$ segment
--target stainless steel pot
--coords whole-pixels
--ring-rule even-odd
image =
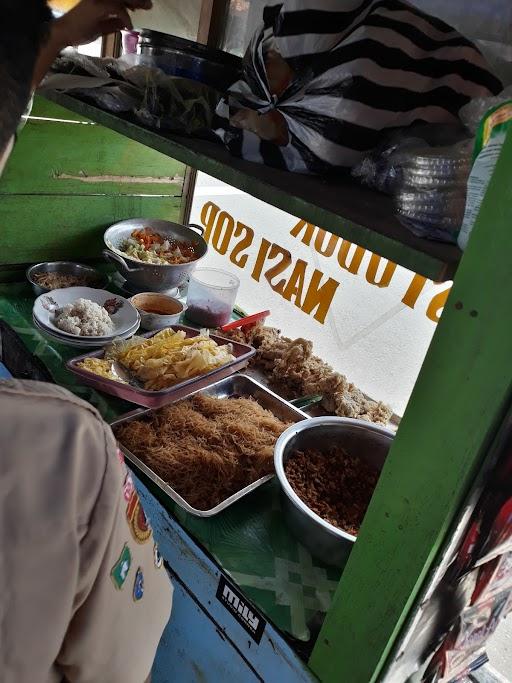
[[[381,470],[394,437],[393,431],[362,420],[337,417],[317,417],[302,421],[288,428],[281,436],[275,445],[274,458],[275,470],[282,489],[282,506],[284,517],[291,531],[302,544],[309,549],[312,555],[327,564],[342,567],[346,563],[356,538],[325,521],[308,507],[294,491],[287,479],[284,468],[286,462],[295,450],[326,449],[336,443],[343,447],[347,453],[365,460]]]
[[[83,265],[78,263],[65,261],[58,261],[56,262],[44,262],[36,264],[28,268],[26,272],[26,276],[36,296],[52,291],[42,286],[37,283],[37,275],[49,273],[58,273],[64,275],[71,275],[87,279],[87,286],[100,289],[104,288],[108,282],[108,278],[93,267]]]
[[[154,219],[130,219],[118,223],[110,227],[104,234],[104,241],[107,248],[103,252],[104,257],[113,263],[118,271],[127,281],[131,288],[143,291],[161,291],[182,285],[200,261],[207,254],[208,246],[202,235],[204,231],[202,227],[194,224],[186,226],[167,221]],[[170,238],[194,243],[198,258],[190,263],[171,265],[173,264],[160,265],[141,262],[122,253],[122,247],[124,243],[131,235],[134,230],[146,228],[147,227],[164,236]]]

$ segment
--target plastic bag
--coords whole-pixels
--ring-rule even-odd
[[[473,140],[466,137],[461,127],[432,125],[412,128],[408,131],[398,131],[363,159],[352,171],[352,175],[368,186],[392,195],[395,212],[402,223],[416,235],[437,240],[455,242],[463,220],[466,198],[467,181],[471,167]]]
[[[75,52],[70,52],[55,61],[52,72],[44,80],[41,90],[54,89],[94,101],[99,107],[115,113],[132,113],[143,125],[156,130],[198,135],[210,134],[215,109],[221,97],[220,93],[201,83],[187,79],[169,76],[159,69],[146,65],[139,55],[129,55],[117,60],[88,57]]]
[[[100,107],[114,113],[123,113],[133,111],[141,99],[141,93],[135,88],[124,82],[115,80],[109,77],[97,77],[75,74],[57,74],[48,74],[39,90],[43,93],[47,90],[56,90],[62,92],[69,92],[80,98],[85,98],[94,102]]]
[[[169,76],[157,69],[140,66],[130,69],[125,73],[125,77],[129,82],[137,84],[143,95],[138,105],[134,110],[135,116],[142,124],[155,130],[182,133],[190,135],[206,136],[211,129],[215,109],[222,95],[212,88],[197,81]]]
[[[369,149],[376,147],[385,129],[403,127],[420,120],[427,122],[457,122],[459,109],[472,98],[491,96],[501,90],[501,83],[490,72],[484,59],[476,47],[450,27],[403,2],[395,2],[391,8],[378,1],[288,0],[281,5],[265,9],[263,26],[253,37],[244,58],[244,80],[235,84],[217,109],[219,125],[216,131],[233,154],[254,161],[302,173],[322,173],[332,169],[353,167]]]
[[[499,95],[492,97],[474,99],[462,108],[460,112],[460,117],[462,122],[472,133],[476,135],[481,122],[485,115],[492,109],[512,99],[512,86],[507,86]]]

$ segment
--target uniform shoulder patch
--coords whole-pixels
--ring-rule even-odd
[[[144,579],[142,569],[139,567],[136,574],[134,583],[133,592],[133,598],[136,602],[142,599],[144,592]]]
[[[126,511],[128,524],[133,537],[137,543],[142,544],[148,541],[152,534],[152,529],[147,519],[137,493],[134,488],[127,503],[127,509]]]
[[[158,546],[155,542],[154,547],[154,563],[156,568],[159,569],[163,566],[163,558],[158,548]]]
[[[123,587],[130,569],[132,560],[132,554],[127,544],[125,544],[117,561],[113,567],[110,574],[115,587],[119,590]]]

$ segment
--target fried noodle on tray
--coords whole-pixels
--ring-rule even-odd
[[[131,421],[120,425],[114,432],[120,443],[133,453],[174,489],[193,507],[200,510],[211,509],[235,493],[264,476],[274,472],[273,461],[274,445],[280,435],[289,425],[281,421],[269,411],[262,408],[255,400],[247,398],[236,398],[222,399],[199,395],[190,399],[167,406],[153,413],[149,417]]]

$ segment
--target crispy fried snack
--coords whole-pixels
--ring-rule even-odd
[[[392,409],[385,404],[368,399],[354,384],[350,383],[344,375],[334,371],[332,367],[313,354],[313,345],[311,341],[300,338],[293,340],[281,335],[278,329],[266,326],[260,322],[254,326],[235,330],[223,334],[229,339],[254,346],[258,350],[251,364],[265,373],[269,380],[289,401],[310,394],[323,394],[322,407],[330,413],[343,417],[357,418],[380,424],[386,425],[392,415]]]
[[[167,388],[183,380],[202,375],[235,359],[232,353],[232,346],[228,344],[220,346],[205,333],[195,337],[187,338],[184,331],[175,332],[171,329],[167,329],[140,343],[129,344],[117,352],[116,359],[134,375],[144,386],[148,390],[159,390]]]

